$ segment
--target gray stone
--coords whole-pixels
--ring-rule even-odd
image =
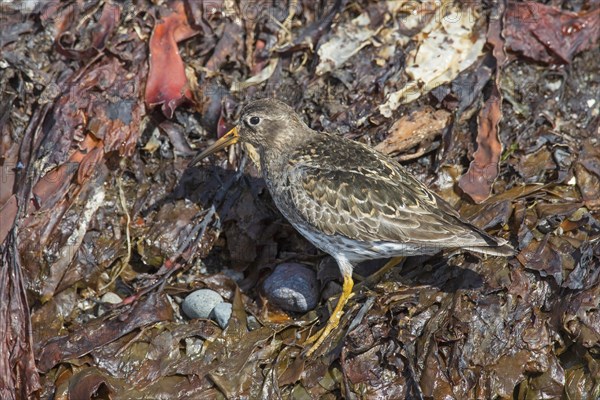
[[[247,326],[249,331],[252,331],[260,328],[263,326],[258,321],[253,315],[248,315],[247,318]]]
[[[216,305],[224,301],[222,297],[215,291],[208,289],[200,289],[189,294],[185,299],[182,305],[183,312],[187,317],[192,319],[197,318],[209,318],[210,313]]]
[[[216,305],[213,309],[210,315],[210,319],[218,323],[219,326],[224,330],[227,326],[232,313],[232,304],[224,302]]]
[[[222,270],[222,273],[237,283],[241,282],[244,278],[244,276],[243,272],[238,271],[231,269],[226,269]]]
[[[116,294],[112,292],[106,292],[100,299],[101,302],[111,304],[118,304],[122,302],[122,301],[121,297]]]
[[[273,272],[263,283],[263,288],[265,295],[270,302],[285,311],[300,312],[306,312],[315,308],[318,302],[319,296],[319,287],[316,274],[312,269],[302,264],[294,263],[285,263],[277,266]]]

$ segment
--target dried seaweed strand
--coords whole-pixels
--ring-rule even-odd
[[[117,267],[116,271],[111,278],[109,282],[101,287],[100,290],[103,291],[115,282],[115,281],[121,274],[127,265],[128,265],[131,258],[131,237],[130,230],[131,218],[128,211],[124,192],[122,182],[122,176],[117,177],[117,185],[119,192],[119,200],[125,214],[126,220],[125,233],[126,231],[127,252],[125,256],[121,259],[119,267]]]

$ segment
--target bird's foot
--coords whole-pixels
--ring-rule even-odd
[[[320,347],[329,336],[332,331],[339,325],[340,320],[343,315],[343,309],[352,293],[353,281],[351,276],[345,276],[344,279],[342,292],[336,306],[325,327],[318,332],[308,338],[305,343],[311,345],[310,349],[306,352],[306,356],[310,356],[314,354],[316,350]]]

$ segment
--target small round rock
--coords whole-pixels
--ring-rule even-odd
[[[122,302],[122,301],[121,297],[116,294],[112,292],[106,292],[100,299],[101,302],[111,304],[118,304]]]
[[[182,303],[182,308],[183,312],[187,317],[192,319],[197,318],[208,318],[211,312],[217,304],[224,302],[223,298],[215,291],[208,289],[200,289],[189,294]]]
[[[296,263],[284,263],[277,266],[269,277],[263,282],[263,288],[265,295],[269,301],[283,310],[294,312],[306,312],[315,308],[318,302],[319,294],[319,287],[316,274],[312,269],[302,264]]]
[[[218,323],[219,326],[224,330],[227,326],[232,313],[232,304],[224,302],[216,305],[211,312],[209,318]]]

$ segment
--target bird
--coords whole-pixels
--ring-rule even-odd
[[[514,249],[505,239],[493,237],[461,218],[458,212],[393,159],[364,144],[331,133],[315,131],[308,126],[292,107],[276,99],[268,98],[251,101],[243,107],[238,124],[218,140],[192,159],[188,165],[195,166],[208,156],[237,142],[245,143],[250,150],[275,204],[281,213],[297,231],[316,247],[334,258],[343,278],[342,293],[325,326],[307,341],[311,346],[305,354],[312,355],[339,324],[344,307],[351,295],[354,284],[352,272],[355,264],[366,260],[435,254],[445,249],[465,249],[479,253],[498,256],[514,255]]]

